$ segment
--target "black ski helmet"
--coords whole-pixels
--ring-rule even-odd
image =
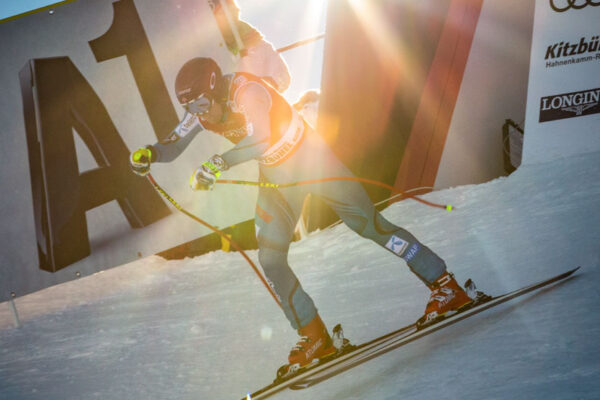
[[[176,77],[175,84],[175,90],[177,98],[180,104],[185,104],[203,95],[214,100],[218,89],[217,87],[221,79],[221,70],[215,61],[210,58],[197,57],[186,62],[181,68]]]

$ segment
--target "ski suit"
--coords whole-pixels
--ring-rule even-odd
[[[230,81],[228,108],[221,124],[214,124],[186,115],[167,143],[154,145],[159,162],[169,161],[177,156],[199,131],[198,126],[224,136],[235,143],[234,147],[220,156],[231,166],[253,159],[259,160],[260,180],[272,183],[280,184],[331,177],[353,177],[351,171],[337,158],[329,147],[276,90],[255,76],[243,72],[224,77]],[[298,329],[309,323],[317,314],[317,310],[311,298],[303,289],[298,279],[288,264],[288,251],[306,194],[318,195],[338,214],[345,224],[360,235],[373,241],[389,251],[404,259],[413,272],[425,283],[431,284],[447,270],[444,261],[407,231],[386,220],[376,209],[361,184],[354,181],[329,181],[280,189],[264,187],[259,188],[255,219],[260,264],[282,305],[285,314],[294,329]]]

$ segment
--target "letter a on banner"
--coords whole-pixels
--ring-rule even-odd
[[[40,264],[41,269],[54,272],[88,256],[91,251],[85,215],[86,211],[116,199],[131,227],[136,228],[148,225],[169,214],[169,210],[147,181],[131,173],[128,164],[129,151],[110,118],[106,109],[93,89],[68,57],[31,60],[21,71],[20,75],[31,177],[33,205]],[[100,168],[80,173],[73,134],[73,129],[77,132],[93,156]]]

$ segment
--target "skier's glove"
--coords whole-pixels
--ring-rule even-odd
[[[129,159],[132,171],[137,174],[141,176],[146,176],[150,171],[150,164],[155,160],[156,156],[151,145],[146,147],[140,148],[135,151],[131,154]]]
[[[220,155],[215,155],[208,160],[209,161],[203,163],[200,167],[195,170],[190,179],[190,187],[194,190],[212,190],[217,179],[221,173],[229,168],[227,164]]]

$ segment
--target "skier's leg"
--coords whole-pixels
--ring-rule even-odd
[[[289,354],[287,367],[294,365],[302,367],[311,363],[313,360],[328,356],[336,351],[325,325],[319,316],[313,301],[303,289],[299,281],[289,266],[287,259],[289,247],[304,197],[304,191],[293,191],[295,195],[284,198],[278,190],[270,189],[261,189],[259,196],[255,221],[256,225],[259,248],[259,260],[267,278],[279,299],[284,312],[292,327],[298,331],[300,339],[297,345],[293,347]]]
[[[321,190],[324,199],[337,212],[347,225],[361,235],[374,241],[398,256],[403,258],[411,269],[431,290],[431,295],[424,314],[417,322],[421,326],[429,325],[445,315],[460,310],[473,302],[458,284],[452,274],[447,273],[446,264],[442,259],[430,249],[417,240],[412,234],[388,221],[377,211],[364,190],[358,183],[353,182],[349,185],[334,185],[329,185]]]
[[[318,185],[317,194],[325,200],[351,229],[364,237],[372,240],[391,252],[404,259],[413,272],[429,286],[446,272],[446,264],[441,258],[406,230],[397,226],[386,219],[377,211],[364,189],[358,182],[344,182],[328,182]]]
[[[304,290],[288,263],[288,252],[298,216],[298,211],[301,206],[301,200],[295,199],[285,200],[278,190],[263,188],[259,193],[257,204],[255,221],[259,250],[259,261],[269,282],[281,302],[284,313],[292,326],[296,330],[306,325],[316,317],[317,310],[312,300]]]

